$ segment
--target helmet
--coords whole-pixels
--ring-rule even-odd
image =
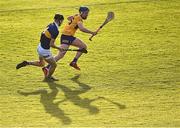
[[[54,19],[57,20],[64,20],[64,19],[63,15],[59,14],[55,14]]]
[[[89,8],[85,6],[81,6],[79,9],[80,14],[82,12],[89,11]]]

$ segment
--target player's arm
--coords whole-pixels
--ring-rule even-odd
[[[50,47],[60,50],[61,50],[61,48],[56,46],[55,43],[55,39],[52,38],[50,41]]]
[[[98,34],[96,33],[98,32],[93,32],[89,30],[83,26],[82,22],[79,22],[78,25],[78,29],[79,27],[80,31],[94,35]]]
[[[60,32],[57,32],[51,31],[51,38],[50,43],[50,47],[60,50],[61,50],[61,48],[56,46],[55,43],[55,41],[59,33]]]
[[[67,19],[68,21],[72,21],[73,17],[74,16],[69,16]]]
[[[79,14],[75,14],[74,16],[73,15],[68,17],[67,20],[70,21],[71,21],[75,18],[73,17],[77,15]]]

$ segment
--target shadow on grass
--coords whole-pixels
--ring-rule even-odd
[[[84,83],[82,83],[78,80],[80,76],[81,75],[76,75],[75,77],[71,78],[71,80],[78,84],[79,88],[75,90],[73,90],[64,85],[59,84],[55,83],[48,83],[50,87],[51,86],[55,86],[60,89],[64,92],[65,98],[63,101],[69,101],[73,103],[73,104],[78,106],[80,107],[88,110],[90,114],[95,114],[99,113],[100,110],[95,106],[90,104],[94,101],[98,99],[96,98],[94,99],[82,98],[79,96],[80,94],[85,93],[91,89],[92,88],[88,85]]]
[[[120,109],[125,109],[126,107],[126,106],[113,101],[107,98],[103,97],[99,97],[97,98],[102,99],[106,101],[111,103],[112,104],[116,106]]]
[[[63,122],[62,123],[66,125],[71,124],[72,121],[71,121],[70,117],[67,116],[61,108],[59,108],[59,104],[60,104],[63,102],[69,101],[78,106],[81,108],[86,109],[88,110],[89,114],[98,114],[100,110],[95,106],[91,104],[93,102],[97,100],[104,100],[113,104],[114,105],[115,105],[120,109],[124,109],[127,107],[124,105],[122,105],[118,103],[104,97],[99,97],[92,99],[86,98],[82,98],[78,95],[85,93],[91,89],[92,88],[88,85],[79,81],[78,78],[79,80],[80,75],[77,75],[70,79],[77,84],[80,88],[73,90],[64,85],[59,84],[54,82],[47,82],[48,85],[51,90],[51,92],[48,92],[48,91],[44,89],[40,89],[35,91],[30,92],[20,91],[18,90],[17,92],[22,95],[24,96],[35,95],[40,95],[40,101],[44,107],[45,111],[50,114],[50,115],[59,119]],[[65,98],[63,100],[55,102],[54,101],[59,91],[58,89],[60,89],[64,92]]]
[[[99,109],[94,106],[91,106],[90,103],[97,100],[104,100],[111,103],[112,104],[116,106],[120,109],[125,109],[126,107],[126,106],[113,101],[107,98],[100,96],[94,99],[90,99],[92,100],[85,98],[86,99],[81,99],[80,104],[82,100],[83,101],[82,104],[84,101],[84,105],[78,104],[75,102],[74,101],[77,101],[78,97],[74,98],[76,97],[69,97],[69,101],[70,99],[73,103],[74,102],[74,104],[79,105],[81,107],[86,107],[87,105],[87,109],[88,107],[90,111],[88,111],[92,114],[95,114],[99,112]],[[64,89],[61,90],[63,90],[66,92],[67,96],[67,99],[69,95],[71,96],[70,92],[71,93],[77,95],[82,94],[80,93],[84,93],[92,88],[89,87],[91,86],[86,85],[88,84],[82,83],[78,80],[80,76],[81,75],[76,75],[75,77],[71,78],[71,80],[78,84],[81,88],[82,89],[78,91],[78,90],[71,92],[73,91],[68,91],[66,88],[66,91],[64,87]]]
[[[68,116],[65,115],[64,111],[60,109],[58,105],[62,102],[64,101],[59,101],[55,103],[53,102],[56,97],[58,93],[58,89],[54,86],[52,85],[50,86],[49,86],[51,90],[51,92],[48,92],[48,91],[44,89],[40,89],[32,92],[18,91],[18,93],[24,96],[35,95],[40,95],[40,101],[44,107],[45,111],[50,114],[50,115],[59,119],[63,122],[62,123],[66,125],[71,124],[72,121],[71,120]]]

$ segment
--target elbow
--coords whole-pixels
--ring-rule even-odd
[[[50,47],[53,47],[54,45],[50,43]]]
[[[80,31],[84,32],[86,30],[83,28],[79,28]]]
[[[54,47],[54,40],[51,40],[49,45],[51,46],[49,47]]]

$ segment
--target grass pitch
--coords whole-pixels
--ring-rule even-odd
[[[0,0],[0,38],[1,36],[0,50],[0,127],[60,127],[64,126],[77,127],[83,126],[98,127],[143,126],[143,127],[152,126],[156,127],[161,126],[167,127],[174,126],[180,127],[180,49],[180,4],[179,0],[141,0],[137,1],[127,0],[89,0],[88,2],[83,0],[58,0],[54,1],[46,0]],[[77,13],[77,8],[81,5],[88,5],[91,11],[87,20],[83,24],[88,28],[95,31],[104,20],[108,11],[115,11],[115,19],[105,27],[91,42],[87,39],[91,36],[78,31],[76,35],[87,43],[89,52],[87,55],[83,55],[79,60],[79,64],[82,70],[77,72],[68,65],[75,55],[75,52],[68,52],[66,56],[59,62],[55,75],[61,80],[53,84],[42,82],[43,76],[41,69],[36,67],[31,67],[23,68],[17,71],[15,69],[16,64],[24,60],[35,60],[37,57],[36,50],[41,32],[48,23],[52,22],[54,14],[58,12],[62,13],[65,17]],[[67,22],[65,19],[60,31]],[[59,45],[59,37],[55,43]],[[55,55],[58,52],[53,49]]]

